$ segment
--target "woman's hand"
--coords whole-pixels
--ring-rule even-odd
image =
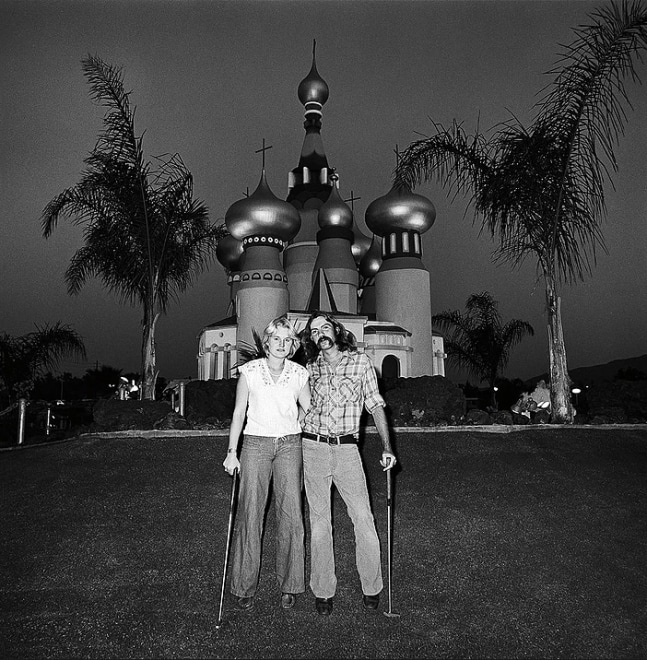
[[[397,461],[395,455],[391,452],[387,451],[383,451],[382,456],[380,463],[382,466],[384,471],[392,469],[395,465]]]

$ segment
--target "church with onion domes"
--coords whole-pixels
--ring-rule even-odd
[[[364,220],[373,237],[367,237],[358,229],[352,208],[340,196],[337,172],[329,164],[321,136],[322,110],[329,97],[329,87],[318,73],[314,49],[311,70],[298,86],[298,97],[305,109],[305,135],[298,164],[288,175],[288,193],[285,201],[277,197],[268,186],[264,165],[257,188],[248,196],[233,203],[225,213],[225,223],[229,234],[217,245],[217,258],[227,273],[230,300],[227,318],[204,327],[199,336],[198,379],[202,380],[234,378],[240,346],[254,346],[253,332],[261,334],[269,321],[285,313],[299,332],[313,311],[331,312],[356,338],[358,348],[370,357],[380,377],[408,377],[445,375],[443,338],[432,331],[430,274],[422,263],[422,234],[432,228],[436,213],[432,201],[407,189],[394,189],[368,204]]]

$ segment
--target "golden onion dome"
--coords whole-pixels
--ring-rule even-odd
[[[371,239],[360,231],[357,226],[353,226],[354,240],[351,248],[352,254],[356,264],[359,266],[362,259],[369,249],[371,245]]]
[[[326,103],[329,95],[329,89],[327,83],[322,79],[317,70],[314,51],[313,47],[313,56],[311,69],[307,76],[301,81],[298,87],[298,97],[300,101],[304,106],[309,103],[316,103],[322,106]]]
[[[369,229],[378,235],[383,236],[396,231],[415,231],[421,234],[429,229],[435,221],[436,211],[432,202],[426,197],[413,193],[407,188],[394,186],[389,192],[373,201],[368,207],[365,214],[366,223]]]
[[[263,170],[260,181],[256,189],[249,197],[239,200],[230,206],[225,215],[225,221],[227,228],[232,236],[241,241],[249,236],[261,235],[274,237],[286,242],[292,239],[297,233],[300,227],[300,217],[298,211],[291,204],[276,197],[269,188],[266,180],[265,171]]]
[[[325,203],[321,206],[318,212],[318,223],[320,228],[331,227],[341,227],[351,229],[353,222],[353,214],[349,206],[344,202],[339,193],[337,186],[335,185],[336,175],[333,175],[333,185],[329,196]]]
[[[241,241],[228,234],[218,241],[216,249],[216,257],[222,266],[231,271],[236,271],[240,269],[240,260],[244,252],[243,245]]]
[[[368,279],[375,276],[380,267],[382,262],[381,249],[381,239],[374,235],[369,248],[361,260],[359,266],[359,270],[360,274],[363,278]]]

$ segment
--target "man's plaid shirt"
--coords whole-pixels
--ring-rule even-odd
[[[311,398],[311,406],[304,419],[303,431],[324,435],[338,435],[359,433],[360,421],[363,406],[370,413],[378,407],[385,407],[385,402],[379,392],[375,370],[368,356],[363,353],[344,351],[340,360],[334,367],[330,366],[320,353],[315,361],[307,365],[310,376]]]

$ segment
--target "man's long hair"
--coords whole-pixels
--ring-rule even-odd
[[[357,352],[356,340],[352,332],[348,331],[342,324],[329,314],[324,312],[313,312],[309,318],[304,328],[301,333],[301,342],[305,355],[307,363],[313,362],[319,354],[319,348],[311,338],[311,325],[313,320],[320,317],[323,318],[333,326],[335,337],[335,343],[340,351],[344,351]]]

